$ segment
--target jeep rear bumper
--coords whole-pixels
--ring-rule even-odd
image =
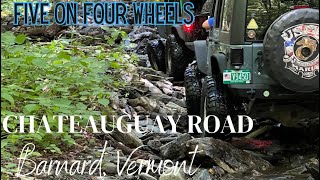
[[[276,87],[260,84],[231,84],[233,85],[228,85],[228,89],[230,89],[232,93],[243,98],[250,98],[275,100],[280,99],[301,99],[306,100],[310,99],[314,100],[315,98],[319,98],[319,92],[309,93],[298,93],[285,89],[281,87]]]

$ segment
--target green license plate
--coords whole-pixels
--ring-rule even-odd
[[[223,83],[226,84],[249,84],[251,81],[251,74],[250,70],[224,70],[223,77]]]

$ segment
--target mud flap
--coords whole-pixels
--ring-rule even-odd
[[[202,73],[207,74],[208,72],[207,54],[208,52],[206,41],[207,40],[197,40],[199,41],[194,41],[194,46],[196,59],[198,68]]]

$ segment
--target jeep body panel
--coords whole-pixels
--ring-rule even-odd
[[[194,46],[195,53],[197,64],[197,66],[201,73],[207,74],[208,69],[207,58],[208,53],[207,42],[206,40],[198,40],[193,42]]]
[[[210,46],[211,52],[207,53],[211,56],[207,58],[209,62],[209,68],[207,68],[207,75],[218,74],[222,76],[224,70],[250,70],[251,74],[251,80],[250,84],[231,84],[227,85],[231,92],[245,98],[249,97],[253,97],[261,99],[284,99],[310,97],[315,95],[317,93],[313,93],[306,95],[305,93],[297,94],[285,89],[281,87],[264,72],[262,67],[262,71],[258,69],[260,69],[258,61],[261,59],[263,67],[263,61],[259,54],[262,50],[263,44],[261,43],[255,43],[243,45],[233,45],[221,43],[214,43]],[[243,65],[237,68],[231,64],[230,57],[230,51],[233,49],[242,49],[244,61]],[[270,95],[266,97],[264,94],[267,91]]]
[[[263,67],[264,66],[263,57],[262,59],[263,44],[261,43],[253,43],[252,46],[252,58],[253,62],[252,71],[253,76],[252,77],[252,83],[255,84],[261,84],[276,85],[276,82],[270,78],[267,74],[267,73]]]
[[[177,33],[174,35],[179,35],[177,36],[181,39],[184,39],[184,32],[182,32],[182,26],[180,25],[171,26],[167,25],[158,25],[157,28],[159,35],[163,38],[167,38],[168,36],[169,35],[174,33],[175,32]]]

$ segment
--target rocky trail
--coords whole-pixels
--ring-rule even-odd
[[[109,180],[114,179],[171,180],[183,180],[236,179],[319,179],[318,138],[311,134],[310,125],[303,128],[286,128],[270,120],[262,120],[255,124],[255,132],[267,127],[267,131],[258,132],[258,136],[253,138],[248,137],[233,137],[224,141],[211,137],[197,138],[197,135],[187,134],[187,111],[185,101],[185,91],[182,82],[173,82],[171,78],[161,72],[152,69],[146,53],[146,43],[151,39],[161,39],[153,27],[134,27],[129,34],[130,42],[127,42],[126,50],[136,53],[139,58],[138,64],[129,66],[128,73],[123,76],[129,84],[124,91],[112,97],[111,102],[112,108],[120,115],[140,116],[139,129],[144,132],[121,133],[117,130],[111,134],[89,135],[85,139],[90,142],[89,146],[79,149],[69,156],[77,160],[99,160],[103,151],[102,178],[98,174],[90,175],[86,174],[71,176],[64,174],[57,178],[53,175],[49,177],[36,177],[36,179],[102,179]],[[172,133],[169,120],[164,117],[169,115],[176,117],[180,116],[177,128],[178,133]],[[155,120],[156,116],[161,116],[164,129],[166,133],[162,133]],[[175,173],[168,173],[169,167],[177,164],[183,168]],[[128,175],[127,170],[130,163],[134,163],[129,172],[136,172],[140,169],[140,174]],[[133,120],[127,119],[127,125],[134,125]],[[118,168],[124,169],[120,177],[118,174]],[[162,171],[165,163],[167,171]],[[152,170],[147,171],[147,167],[152,167]],[[187,174],[183,171],[184,164]],[[197,150],[196,154],[189,152],[193,152]],[[315,119],[315,123],[320,122]],[[68,153],[65,158],[69,158]],[[192,163],[192,167],[188,166]],[[27,179],[34,179],[29,177]]]

